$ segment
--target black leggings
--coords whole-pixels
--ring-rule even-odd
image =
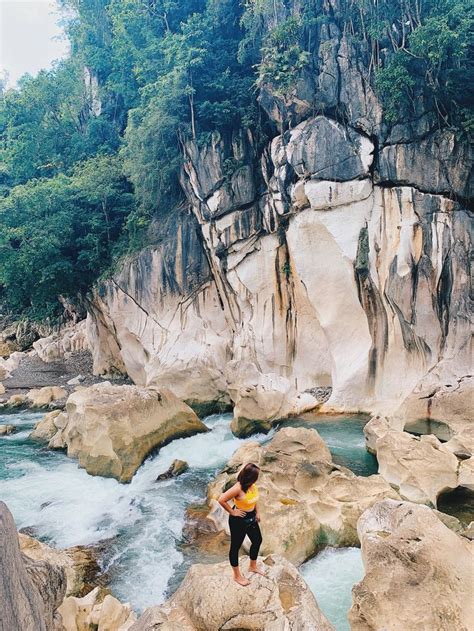
[[[229,554],[230,563],[232,567],[238,567],[238,558],[239,550],[247,534],[251,542],[250,553],[249,555],[251,560],[257,560],[259,549],[262,542],[262,536],[258,522],[255,520],[251,523],[246,523],[245,518],[229,516],[229,525],[231,537],[231,544]],[[247,513],[247,517],[251,517],[252,513]]]

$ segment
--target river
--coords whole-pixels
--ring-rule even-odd
[[[203,419],[211,432],[174,441],[146,460],[129,485],[123,485],[114,480],[90,476],[62,453],[49,450],[27,438],[34,424],[43,415],[25,412],[0,416],[0,423],[13,423],[21,431],[0,440],[0,463],[1,499],[7,503],[15,518],[18,528],[31,527],[38,538],[57,547],[96,543],[110,539],[106,569],[111,579],[110,587],[116,596],[139,611],[150,605],[163,602],[183,575],[189,562],[180,549],[186,506],[203,501],[207,484],[223,466],[242,442],[229,431],[230,415],[215,415]],[[320,606],[339,631],[348,630],[346,615],[350,606],[352,585],[363,576],[359,550],[352,548],[337,550],[328,548],[303,566],[302,571]],[[318,429],[330,448],[336,461],[350,467],[358,474],[368,475],[374,472],[374,460],[366,453],[362,430],[365,419],[356,417],[349,419],[323,420],[309,425]],[[176,479],[155,483],[157,475],[165,471],[175,458],[187,460],[190,470]],[[252,440],[263,442],[271,440],[273,429],[270,434],[253,436]]]

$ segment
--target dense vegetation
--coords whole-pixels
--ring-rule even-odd
[[[319,31],[331,18],[357,47],[385,107],[386,119],[390,124],[416,113],[416,98],[422,94],[426,107],[435,110],[441,123],[467,132],[474,127],[471,106],[473,98],[472,43],[473,9],[469,0],[340,0],[337,11],[325,9],[322,0],[293,3],[280,0],[60,0],[70,16],[66,27],[71,43],[71,57],[33,78],[26,75],[16,89],[3,93],[0,105],[0,298],[7,310],[36,319],[59,314],[59,295],[73,301],[84,295],[100,274],[106,273],[114,259],[145,243],[149,223],[172,213],[182,196],[178,180],[182,143],[191,138],[202,144],[215,129],[224,134],[241,125],[249,127],[262,139],[274,132],[257,105],[257,88],[270,83],[275,95],[289,96],[302,72],[317,72]]]

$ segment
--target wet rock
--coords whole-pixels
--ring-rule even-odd
[[[321,612],[314,597],[294,566],[284,559],[276,555],[270,555],[262,560],[266,576],[252,575],[250,585],[243,589],[233,579],[227,562],[217,564],[193,565],[188,572],[180,588],[164,605],[147,609],[129,631],[150,631],[154,629],[179,629],[183,631],[197,631],[203,629],[210,631],[229,629],[267,630],[284,628],[290,631],[330,631],[334,629]],[[222,594],[223,598],[216,598],[216,594]]]
[[[363,514],[358,523],[358,528],[365,571],[364,579],[353,588],[353,604],[348,616],[352,631],[371,631],[375,629],[389,629],[393,631],[405,631],[410,628],[422,631],[444,631],[448,629],[463,631],[470,629],[474,613],[472,595],[472,569],[474,565],[473,550],[469,542],[448,529],[429,508],[407,502],[385,500],[375,504]]]
[[[116,478],[121,482],[128,482],[146,457],[150,452],[174,439],[208,431],[206,427],[189,407],[177,399],[172,393],[165,389],[155,390],[126,385],[118,386],[105,382],[87,388],[83,388],[70,395],[66,404],[67,422],[64,428],[59,431],[58,445],[65,445],[69,456],[78,458],[80,466],[84,467],[90,474]],[[56,434],[52,439],[52,444],[56,446]]]
[[[168,470],[158,475],[156,482],[167,480],[178,476],[182,474],[187,471],[189,467],[188,463],[182,460],[175,459],[170,466]]]
[[[66,588],[66,582],[64,570],[45,561],[34,561],[21,553],[16,529],[12,516],[5,504],[0,501],[0,593],[2,629],[9,630],[17,629],[23,631],[49,631],[60,627],[56,611],[63,600]]]
[[[16,426],[11,424],[0,424],[0,436],[3,436],[10,435],[16,432],[17,430]]]

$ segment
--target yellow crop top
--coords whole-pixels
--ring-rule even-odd
[[[259,495],[258,488],[254,483],[247,491],[244,498],[238,499],[237,497],[233,498],[235,507],[246,512],[254,511]]]

